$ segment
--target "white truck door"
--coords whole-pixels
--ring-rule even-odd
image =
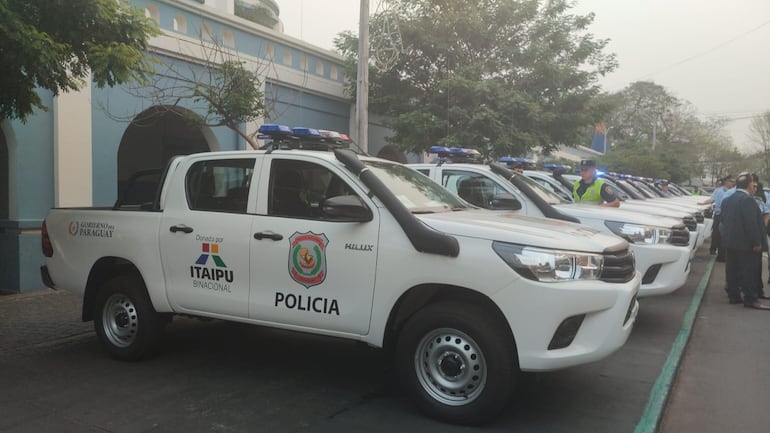
[[[256,160],[252,157],[248,158],[213,159],[204,156],[186,162],[179,170],[186,175],[175,177],[167,198],[160,229],[160,249],[169,300],[177,311],[243,318],[247,318],[250,277],[250,229],[254,215],[247,213],[250,188]]]
[[[282,155],[268,155],[265,161],[260,180],[261,187],[252,232],[252,265],[250,311],[251,318],[258,321],[305,327],[328,331],[356,334],[366,334],[369,328],[376,271],[379,229],[379,216],[377,210],[357,185],[347,180],[344,172],[337,173],[323,162]],[[358,195],[373,210],[373,220],[366,222],[342,222],[325,220],[320,211],[320,203],[326,198],[340,195]]]

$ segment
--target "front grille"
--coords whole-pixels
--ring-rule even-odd
[[[625,250],[613,252],[604,252],[604,262],[600,277],[602,281],[614,283],[622,283],[630,281],[634,277],[635,269],[635,265],[633,253],[626,248]]]
[[[704,213],[700,211],[696,211],[695,216],[697,223],[703,223],[705,219],[704,214]]]
[[[672,227],[672,233],[669,242],[674,245],[681,246],[689,246],[689,231],[683,224]]]
[[[695,218],[693,217],[683,217],[683,222],[686,227],[689,231],[696,231],[697,229],[697,224],[698,224]]]

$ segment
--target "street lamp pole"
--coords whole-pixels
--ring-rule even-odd
[[[357,142],[359,146],[364,152],[368,152],[368,93],[369,89],[368,70],[370,45],[369,40],[369,0],[361,0],[360,5],[359,39],[358,56],[357,91],[356,110],[357,132]]]

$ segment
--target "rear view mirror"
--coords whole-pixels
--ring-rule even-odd
[[[354,195],[342,195],[328,198],[322,202],[321,209],[323,216],[326,220],[348,222],[367,222],[372,220],[373,216],[372,212],[358,196]]]
[[[508,193],[501,193],[494,196],[491,201],[491,209],[498,210],[520,210],[522,206],[521,202],[516,199],[512,194]]]

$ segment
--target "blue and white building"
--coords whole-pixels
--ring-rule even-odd
[[[40,249],[40,226],[50,207],[109,206],[114,205],[120,187],[131,174],[140,169],[162,167],[171,156],[204,151],[248,149],[248,144],[233,131],[224,127],[193,128],[149,98],[140,96],[128,86],[100,89],[88,84],[82,91],[53,96],[50,92],[40,91],[41,98],[49,111],[39,111],[25,123],[14,120],[0,120],[0,292],[25,292],[43,289],[38,269],[44,262]],[[142,9],[157,22],[164,34],[151,40],[151,52],[179,70],[195,68],[206,54],[206,46],[216,45],[230,50],[261,75],[270,112],[265,119],[243,127],[252,132],[263,122],[308,127],[354,133],[353,104],[345,92],[344,59],[336,53],[311,45],[283,34],[278,5],[274,0],[130,0],[133,5]],[[370,128],[369,153],[376,155],[384,148],[383,129],[374,124]],[[201,108],[183,104],[173,110],[202,114]]]

